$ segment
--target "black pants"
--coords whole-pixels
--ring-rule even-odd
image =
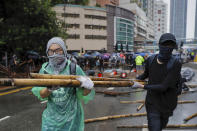
[[[162,131],[162,128],[163,130],[166,126],[168,122],[169,118],[170,115],[167,113],[161,113],[156,109],[152,106],[148,106],[146,105],[147,114],[148,126],[149,131]]]

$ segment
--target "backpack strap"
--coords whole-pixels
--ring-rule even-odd
[[[172,56],[171,57],[167,64],[167,71],[169,72],[172,68],[174,64],[177,60],[178,59]]]
[[[155,58],[156,58],[158,54],[155,54],[151,55],[149,59],[149,64],[148,62],[149,66],[149,70],[150,68],[150,67]]]
[[[44,67],[44,74],[49,74],[45,69],[49,64],[48,62]]]
[[[72,62],[71,62],[69,66],[70,70],[70,75],[76,75],[76,63]]]

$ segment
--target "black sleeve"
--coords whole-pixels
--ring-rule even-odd
[[[179,80],[182,64],[178,61],[177,60],[174,64],[173,68],[171,69],[164,80],[161,84],[157,84],[153,85],[154,84],[148,84],[144,86],[144,89],[158,91],[162,92],[166,91],[169,87],[171,88],[175,88],[177,83],[178,78]]]
[[[148,63],[149,59],[148,61],[149,58],[148,58],[145,63],[145,70],[143,74],[137,77],[137,79],[142,80],[146,79],[147,77],[148,79],[149,73],[149,61]]]

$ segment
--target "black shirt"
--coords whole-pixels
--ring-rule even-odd
[[[176,84],[177,84],[181,69],[181,64],[179,61],[175,61],[172,68],[169,70],[167,70],[167,63],[163,64],[158,64],[157,59],[156,57],[151,64],[148,59],[146,62],[145,68],[145,72],[138,78],[142,79],[149,78],[148,83],[148,84],[143,87],[147,90],[146,101],[146,105],[151,105],[159,111],[165,113],[165,112],[168,113],[172,112],[176,107],[177,105],[177,88]]]

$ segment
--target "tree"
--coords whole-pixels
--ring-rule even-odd
[[[69,4],[67,3],[71,4],[82,5],[88,5],[89,4],[89,0],[51,0],[51,4],[53,5],[60,4]]]
[[[13,53],[22,52],[29,50],[32,50],[45,54],[45,50],[47,42],[49,39],[55,36],[59,36],[65,38],[66,38],[66,33],[65,29],[61,28],[61,27],[63,23],[62,22],[57,20],[56,15],[54,11],[52,11],[50,6],[51,4],[49,0],[19,0],[21,1],[15,0],[4,0],[0,2],[2,3],[1,7],[3,7],[0,14],[0,43],[6,43],[7,47],[8,47],[7,51],[13,51]]]

